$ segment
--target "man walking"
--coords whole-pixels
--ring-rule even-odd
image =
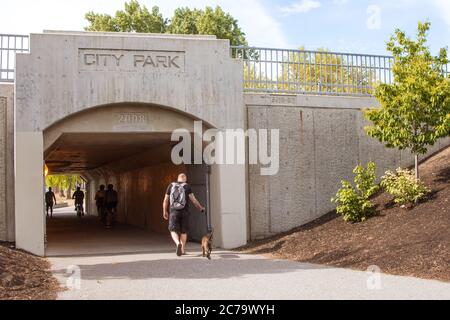
[[[105,207],[107,211],[106,224],[107,229],[111,228],[113,224],[114,225],[118,202],[118,194],[116,190],[114,190],[114,186],[110,183],[107,188],[107,190],[105,194]]]
[[[167,188],[163,203],[163,215],[164,219],[169,221],[169,230],[171,233],[172,238],[177,247],[176,253],[178,257],[185,254],[185,250],[187,239],[189,212],[189,200],[203,213],[205,212],[205,208],[200,204],[193,193],[191,188],[187,182],[187,176],[183,173],[178,176],[177,182],[171,183]]]
[[[95,200],[97,208],[98,214],[102,222],[106,224],[106,219],[105,200],[106,196],[105,185],[100,185],[100,189],[96,192],[94,200]]]
[[[45,194],[46,209],[47,219],[49,216],[49,209],[51,214],[50,218],[51,217],[52,219],[53,215],[53,207],[55,203],[56,205],[56,198],[54,192],[53,192],[51,187],[49,187],[47,192]]]

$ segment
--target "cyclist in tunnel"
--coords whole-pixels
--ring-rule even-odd
[[[84,210],[83,206],[84,198],[85,196],[83,191],[81,191],[81,187],[77,187],[77,188],[72,197],[72,199],[75,199],[75,211],[77,211],[77,206],[80,206],[81,210],[81,213],[84,217]]]

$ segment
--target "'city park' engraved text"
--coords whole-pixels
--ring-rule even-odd
[[[152,69],[157,70],[164,70],[164,69],[177,71],[184,69],[184,52],[146,51],[109,50],[101,49],[97,50],[89,49],[80,49],[79,57],[81,65],[79,66],[81,71],[143,71]]]

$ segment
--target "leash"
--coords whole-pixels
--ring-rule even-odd
[[[205,215],[206,219],[207,231],[208,233],[212,234],[213,230],[212,226],[211,225],[210,204],[210,180],[211,166],[207,164],[206,169],[207,167],[206,174],[206,206]]]

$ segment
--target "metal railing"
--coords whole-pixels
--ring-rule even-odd
[[[324,51],[292,50],[254,47],[239,47],[235,46],[230,49],[232,57],[242,59],[244,66],[244,92],[263,92],[295,94],[339,95],[352,96],[370,96],[374,94],[374,89],[378,83],[393,83],[393,77],[392,68],[394,59],[390,56],[343,53]],[[450,68],[448,65],[445,71],[448,75]]]
[[[0,82],[13,82],[15,77],[15,57],[16,53],[21,53],[29,51],[29,37],[24,35],[16,35],[0,34]]]
[[[368,96],[373,95],[375,87],[378,83],[393,83],[392,67],[394,59],[389,56],[342,53],[323,51],[291,50],[267,48],[231,46],[232,57],[239,58],[243,61],[244,75],[244,92],[261,92],[295,94],[341,95],[360,96]],[[25,35],[16,35],[0,34],[0,82],[13,82],[15,77],[15,53],[29,52],[29,37]],[[445,74],[450,74],[450,65],[444,69]]]

